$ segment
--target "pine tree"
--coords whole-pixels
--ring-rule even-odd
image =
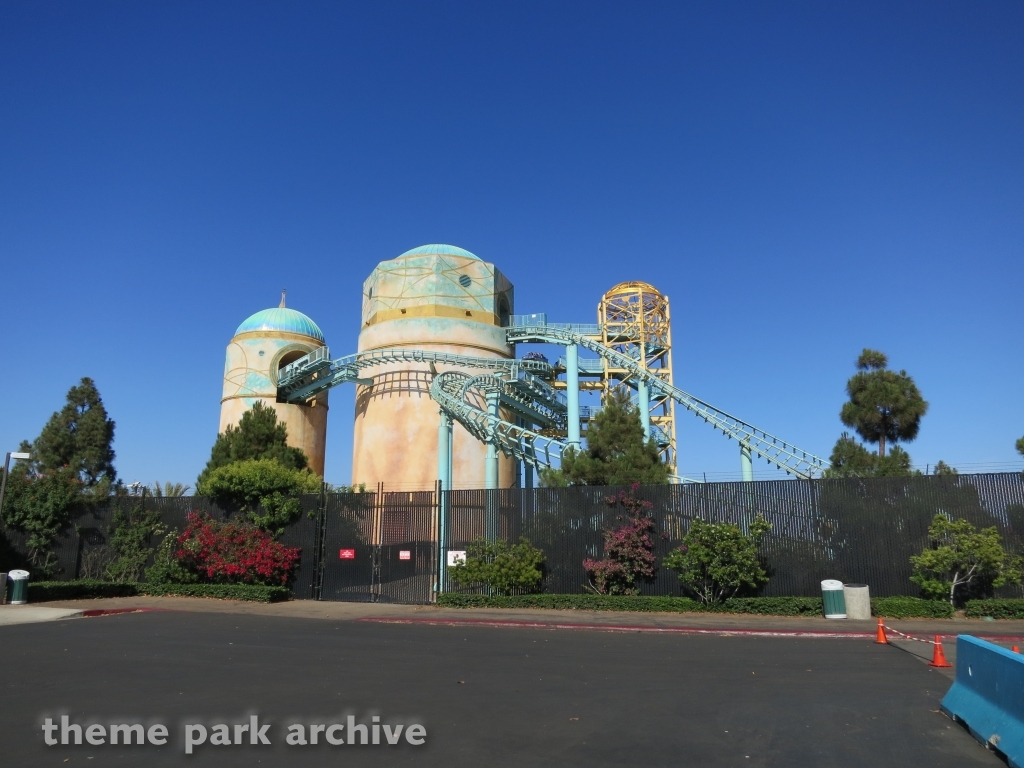
[[[1024,437],[1022,437],[1016,441],[1015,446],[1018,452],[1024,457]]]
[[[588,485],[595,486],[645,484],[660,484],[668,482],[668,469],[661,459],[654,441],[645,440],[638,410],[630,403],[627,392],[619,390],[615,393],[590,423],[586,436],[587,448],[581,451],[567,450],[563,456],[560,470],[543,470],[542,479],[546,485]]]
[[[66,404],[61,411],[54,413],[33,443],[22,443],[22,449],[32,453],[32,469],[41,474],[67,469],[80,480],[87,489],[102,483],[112,483],[117,479],[113,464],[115,453],[112,447],[115,424],[108,416],[94,381],[86,377],[68,391]]]
[[[911,377],[903,370],[896,372],[887,369],[888,358],[883,353],[865,348],[857,360],[858,373],[849,379],[847,386],[849,401],[843,405],[840,416],[845,425],[854,428],[865,441],[878,444],[878,456],[885,457],[886,442],[911,441],[917,437],[921,420],[928,410],[928,405]]]
[[[252,408],[243,414],[238,426],[228,425],[224,433],[219,435],[212,449],[210,459],[197,481],[198,489],[215,469],[240,461],[266,459],[274,460],[286,468],[300,470],[306,468],[308,459],[301,449],[287,446],[287,425],[278,424],[276,410],[257,401]]]

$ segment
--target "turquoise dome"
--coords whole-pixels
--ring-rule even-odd
[[[257,331],[278,331],[307,336],[324,343],[324,337],[318,326],[306,315],[293,309],[280,307],[263,310],[254,314],[244,321],[237,329],[235,335]]]
[[[466,250],[453,245],[443,244],[428,244],[409,250],[397,257],[398,259],[406,256],[438,254],[447,255],[453,255],[480,260],[478,256]]]

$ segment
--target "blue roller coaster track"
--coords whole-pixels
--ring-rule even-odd
[[[415,349],[379,350],[332,359],[326,346],[282,368],[278,378],[278,400],[301,405],[317,394],[343,383],[373,384],[360,376],[368,369],[384,365],[427,363],[434,374],[430,394],[440,408],[439,445],[439,478],[445,490],[451,488],[450,437],[451,423],[457,422],[488,447],[486,487],[497,487],[497,452],[538,468],[558,466],[564,452],[581,446],[580,422],[591,413],[579,405],[578,385],[580,366],[579,349],[587,349],[629,374],[627,384],[635,390],[645,434],[656,442],[665,439],[650,421],[646,405],[652,397],[668,398],[739,444],[743,480],[753,480],[752,460],[755,456],[799,479],[819,477],[830,464],[825,460],[749,424],[668,383],[641,367],[635,359],[597,342],[600,326],[547,323],[545,315],[515,316],[507,330],[508,344],[537,343],[565,346],[566,394],[557,391],[551,384],[556,370],[544,360],[474,357]],[[437,371],[437,366],[455,366],[458,370]],[[674,476],[675,482],[696,482],[688,478]]]

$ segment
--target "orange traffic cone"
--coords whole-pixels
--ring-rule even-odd
[[[1011,647],[1012,652],[1015,653],[1019,654],[1020,653],[1019,648],[1016,644]]]
[[[879,618],[878,623],[876,641],[877,644],[889,644],[885,633],[883,619]]]
[[[938,667],[943,667],[947,668],[953,666],[946,660],[940,636],[935,635],[934,642],[934,647],[933,658],[929,666]]]

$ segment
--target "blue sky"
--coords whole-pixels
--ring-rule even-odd
[[[1024,434],[1024,278],[1024,6],[1020,3],[514,3],[8,2],[0,5],[0,246],[5,376],[0,377],[0,451],[35,436],[80,376],[93,376],[116,423],[117,469],[125,480],[193,482],[216,436],[224,349],[238,323],[288,290],[289,304],[316,319],[336,356],[355,349],[361,283],[377,263],[425,242],[454,243],[496,263],[516,284],[517,313],[545,311],[552,320],[592,322],[601,293],[621,280],[649,280],[672,298],[676,383],[697,396],[809,451],[826,457],[842,428],[837,415],[860,348],[879,348],[914,377],[932,406],[917,441],[906,446],[917,464],[1016,468],[1014,440]],[[685,414],[680,416],[680,471],[723,478],[739,476],[736,446]],[[349,479],[354,390],[332,392],[326,479]],[[758,477],[779,476],[758,462]]]

